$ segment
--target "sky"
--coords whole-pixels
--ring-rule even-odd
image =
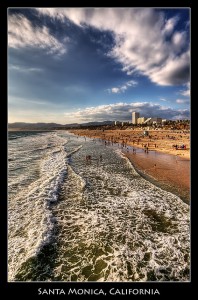
[[[97,121],[131,121],[131,115],[133,111],[139,112],[141,117],[160,117],[164,119],[190,119],[190,10],[186,8],[173,9],[139,8],[73,8],[8,8],[8,122],[53,122],[61,124],[82,123]]]

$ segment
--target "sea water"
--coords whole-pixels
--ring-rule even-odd
[[[117,146],[111,147],[106,145],[101,141],[72,135],[65,131],[52,132],[9,132],[8,147],[8,281],[109,281],[113,282],[124,281],[190,281],[190,213],[189,206],[178,197],[169,192],[163,190],[142,178],[135,170],[132,165]],[[91,156],[90,160],[85,159],[87,155]]]

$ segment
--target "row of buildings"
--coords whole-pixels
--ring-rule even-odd
[[[155,124],[159,125],[157,124],[162,124],[168,122],[166,121],[168,120],[164,119],[157,117],[151,117],[147,118],[143,117],[140,117],[140,113],[138,112],[132,112],[132,124],[136,125],[139,124],[151,125]]]

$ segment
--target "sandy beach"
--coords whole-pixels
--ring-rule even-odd
[[[177,195],[188,204],[190,200],[190,134],[182,131],[164,130],[149,130],[149,136],[144,136],[142,130],[82,130],[76,129],[78,130],[69,130],[74,134],[91,138],[97,138],[109,145],[118,146],[129,159],[140,173],[151,180],[159,186]],[[179,149],[180,145],[185,145],[185,149]],[[177,144],[177,149],[172,146]]]
[[[149,136],[143,136],[143,130],[87,130],[89,129],[82,130],[76,129],[78,130],[71,130],[69,131],[82,136],[87,136],[91,138],[99,138],[108,141],[136,147],[141,149],[145,149],[145,144],[149,151],[155,150],[156,151],[170,154],[179,156],[183,158],[190,159],[190,133],[179,130],[174,131],[172,130],[149,130]],[[180,145],[185,145],[187,149],[179,149]],[[178,147],[177,149],[172,145],[177,145]]]

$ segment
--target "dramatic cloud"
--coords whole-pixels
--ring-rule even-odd
[[[160,67],[156,68],[155,70],[149,71],[150,77],[153,81],[159,84],[164,85],[179,85],[186,82],[189,78],[190,67],[189,62],[189,52],[185,53],[179,57],[175,57],[173,60],[169,59],[164,67],[160,68]]]
[[[123,85],[118,87],[114,87],[110,89],[108,89],[108,92],[111,93],[117,93],[115,94],[120,93],[122,92],[123,94],[129,87],[133,87],[137,86],[138,83],[136,81],[132,80],[131,80],[127,82]]]
[[[131,115],[132,111],[140,112],[140,115],[146,117],[160,117],[168,119],[189,119],[190,114],[188,109],[180,110],[173,109],[169,107],[165,107],[158,104],[152,104],[147,102],[125,103],[119,103],[106,105],[102,105],[94,107],[89,107],[77,111],[72,114],[70,113],[65,113],[66,120],[64,121],[69,123],[71,119],[79,120],[79,122],[100,121],[110,120],[113,121],[131,121]]]
[[[18,48],[33,47],[42,49],[46,50],[50,54],[56,54],[61,55],[66,52],[66,48],[64,44],[58,41],[55,37],[50,34],[49,29],[45,26],[38,26],[34,27],[32,24],[25,16],[19,14],[17,15],[10,15],[8,19],[8,44],[10,48]]]
[[[122,64],[123,70],[129,75],[134,72],[138,72],[150,78],[150,80],[159,85],[178,85],[186,83],[189,79],[189,72],[190,58],[187,34],[185,31],[177,31],[175,27],[179,19],[178,15],[172,18],[166,19],[164,14],[161,10],[133,8],[135,9],[121,8],[46,8],[36,9],[40,14],[49,15],[52,19],[57,18],[64,22],[65,17],[77,25],[82,27],[87,26],[92,26],[98,29],[111,32],[114,37],[115,43],[112,49],[108,54]],[[118,90],[114,89],[115,93]]]
[[[190,37],[189,9],[173,9],[131,8],[8,8],[8,85],[9,123],[14,120],[39,121],[44,122],[49,120],[49,115],[54,117],[54,122],[69,123],[78,123],[97,120],[131,120],[131,112],[135,110],[141,113],[141,116],[157,116],[169,119],[188,118],[190,106],[189,100],[190,92],[189,80],[190,53],[189,47]]]

